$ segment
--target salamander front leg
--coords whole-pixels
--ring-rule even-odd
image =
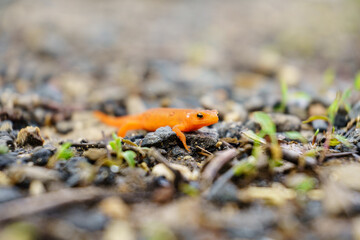
[[[186,138],[184,134],[179,128],[179,126],[174,126],[172,129],[176,134],[179,138],[183,144],[185,148],[189,153],[190,151],[190,149],[186,143]]]

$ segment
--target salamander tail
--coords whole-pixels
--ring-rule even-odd
[[[95,116],[95,117],[99,119],[102,122],[108,125],[112,126],[119,127],[124,124],[127,120],[128,117],[116,117],[107,115],[99,111],[95,111],[93,112]]]

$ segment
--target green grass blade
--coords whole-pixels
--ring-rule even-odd
[[[315,120],[324,120],[328,122],[330,121],[328,117],[319,115],[315,115],[308,118],[308,119],[302,122],[303,123],[305,124],[311,122]]]
[[[288,132],[285,132],[285,136],[290,139],[294,140],[298,140],[302,142],[303,143],[307,143],[307,140],[302,136],[300,132],[292,131]]]
[[[271,135],[276,134],[276,127],[269,115],[263,112],[255,112],[254,114],[254,118],[256,122],[260,124],[262,130],[267,134]]]
[[[123,154],[122,154],[124,158],[127,162],[130,167],[134,168],[135,166],[135,161],[136,153],[133,151],[130,150],[123,152]]]
[[[356,75],[354,81],[354,86],[357,91],[360,91],[360,70]]]
[[[260,137],[253,132],[254,131],[249,130],[241,132],[248,138],[254,141],[255,142],[263,144],[266,144],[266,140],[265,139]]]
[[[71,158],[74,154],[72,150],[69,149],[71,145],[72,144],[68,142],[63,144],[62,144],[59,149],[57,155],[57,159],[63,159],[67,160]]]

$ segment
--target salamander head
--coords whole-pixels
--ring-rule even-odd
[[[196,130],[202,127],[211,125],[217,123],[219,119],[218,116],[218,111],[216,110],[196,110],[187,114],[187,122],[189,127],[189,131],[191,131]]]

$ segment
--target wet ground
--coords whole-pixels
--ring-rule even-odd
[[[18,1],[1,1],[0,9],[0,239],[302,239],[360,239],[360,152],[359,116],[360,112],[360,54],[359,15],[360,5],[358,1],[225,1],[82,1]],[[164,126],[153,132],[141,130],[129,131],[124,139],[113,136],[118,128],[105,125],[95,118],[92,111],[99,110],[109,115],[120,116],[139,113],[157,107],[216,109],[219,113],[219,123],[185,134],[191,152],[186,151],[182,143],[170,127]]]

